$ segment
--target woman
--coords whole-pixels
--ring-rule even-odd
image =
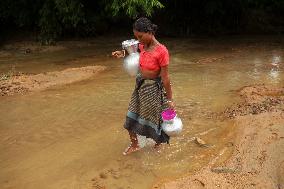
[[[152,24],[150,20],[146,18],[138,18],[133,25],[133,30],[135,37],[139,40],[140,60],[139,59],[140,67],[140,71],[136,78],[136,84],[129,106],[124,127],[128,130],[131,142],[130,146],[125,150],[123,154],[126,155],[139,150],[139,147],[137,138],[137,134],[151,138],[156,142],[155,147],[157,147],[162,143],[169,143],[169,136],[165,134],[161,128],[162,119],[161,118],[161,113],[164,109],[169,108],[174,109],[174,106],[172,98],[172,93],[168,71],[169,59],[169,54],[167,48],[156,40],[155,33],[157,29],[156,25]],[[114,57],[120,58],[125,56],[125,51],[121,51],[111,52]]]

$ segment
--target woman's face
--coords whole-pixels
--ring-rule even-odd
[[[140,43],[144,44],[148,44],[152,41],[153,35],[152,33],[148,32],[140,32],[136,30],[133,30],[134,36],[138,39]]]

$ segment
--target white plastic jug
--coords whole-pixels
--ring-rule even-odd
[[[181,133],[183,126],[181,119],[177,117],[175,111],[169,109],[162,112],[162,120],[163,118],[162,128],[163,130],[167,135],[172,137],[177,136]]]
[[[134,53],[132,53],[127,56],[124,60],[123,66],[126,72],[131,76],[136,76],[139,70],[139,62],[140,56],[138,52]]]
[[[138,47],[139,41],[138,41],[134,39],[130,39],[132,40],[127,40],[122,42],[122,48],[126,50],[127,51],[129,55],[128,56],[124,58],[124,61],[123,66],[126,72],[131,76],[136,76],[139,70],[139,63],[140,55],[138,51]]]

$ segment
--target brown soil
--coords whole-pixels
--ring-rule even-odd
[[[233,118],[239,116],[250,115],[254,115],[262,113],[267,112],[277,111],[279,109],[283,110],[284,100],[284,88],[276,88],[268,87],[263,85],[259,85],[257,86],[248,86],[244,87],[237,91],[238,93],[242,98],[243,103],[236,104],[231,107],[227,108],[224,112],[224,115],[229,118]]]
[[[176,180],[157,184],[152,188],[173,189],[184,189],[188,188],[192,189],[211,188],[243,188],[284,189],[284,92],[284,88],[273,88],[262,85],[257,86],[250,86],[242,88],[238,91],[244,102],[235,105],[227,109],[224,113],[225,116],[234,119],[238,128],[238,133],[232,157],[224,162],[219,162],[221,155],[212,160],[208,165],[198,172],[192,175],[188,175]],[[221,154],[228,149],[224,148]]]
[[[107,68],[103,66],[86,66],[88,67],[74,68],[69,68],[62,71],[57,71],[38,74],[34,75],[28,74],[17,74],[5,77],[0,80],[0,96],[7,96],[17,94],[23,94],[29,92],[37,91],[41,91],[46,89],[52,87],[68,84],[88,79],[102,71]]]

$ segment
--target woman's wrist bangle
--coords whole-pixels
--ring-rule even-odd
[[[174,101],[170,100],[167,100],[167,103],[172,103]]]
[[[125,50],[121,50],[123,51],[123,57],[125,57]]]

